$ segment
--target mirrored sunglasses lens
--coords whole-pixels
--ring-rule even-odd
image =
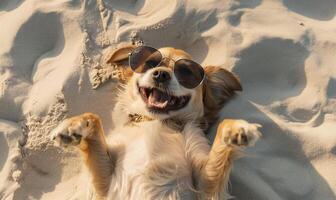
[[[159,65],[162,59],[162,55],[161,54],[157,49],[150,47],[144,46],[140,46],[133,50],[129,58],[129,63],[132,70],[138,73],[143,73],[147,71],[147,70],[155,67]]]
[[[175,75],[177,78],[180,84],[185,87],[191,89],[197,87],[202,81],[204,77],[204,71],[202,67],[197,63],[193,61],[185,59],[180,59],[175,63],[174,70]]]

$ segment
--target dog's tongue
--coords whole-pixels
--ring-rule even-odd
[[[165,94],[161,92],[156,89],[153,89],[153,90],[150,95],[148,99],[148,101],[149,105],[154,107],[163,108],[167,106],[168,102],[168,96]]]

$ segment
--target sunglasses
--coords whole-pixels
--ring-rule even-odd
[[[129,64],[132,70],[137,73],[145,73],[147,70],[152,69],[160,65],[165,59],[158,49],[147,46],[139,46],[132,51],[129,55]],[[196,87],[201,84],[205,76],[204,69],[197,63],[191,60],[187,59],[180,59],[174,62],[173,70],[176,77],[179,83],[186,88],[191,89]],[[170,58],[165,58],[168,59]]]

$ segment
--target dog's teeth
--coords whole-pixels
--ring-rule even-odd
[[[147,88],[143,87],[145,88],[139,88],[140,90],[141,95],[145,97],[144,102],[150,107],[160,109],[178,109],[182,107],[189,99],[185,96],[177,97],[172,94],[168,91],[163,91],[159,89],[155,88]]]
[[[165,103],[160,103],[160,107],[163,108],[167,106],[168,102],[168,101],[163,102]]]
[[[170,98],[169,104],[172,105],[174,105],[176,101],[176,98]]]
[[[157,101],[157,99],[152,95],[151,94],[148,100],[148,103],[149,105],[154,107],[163,108],[167,106],[168,102],[168,101],[161,102]]]

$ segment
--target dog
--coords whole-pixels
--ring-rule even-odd
[[[213,66],[202,67],[192,60],[191,56],[183,50],[168,47],[157,49],[151,47],[128,45],[118,49],[109,57],[108,62],[117,66],[120,74],[121,86],[113,112],[113,121],[116,126],[111,134],[105,135],[100,117],[92,113],[86,113],[65,120],[52,131],[52,138],[59,145],[64,147],[75,146],[81,153],[85,164],[91,176],[93,189],[96,199],[120,200],[135,199],[161,200],[226,199],[228,194],[226,189],[231,168],[234,160],[242,149],[255,143],[261,134],[258,130],[261,126],[244,120],[226,119],[219,123],[214,141],[211,146],[204,132],[216,121],[218,113],[224,103],[234,96],[236,91],[242,90],[239,80],[234,74],[222,68]]]

